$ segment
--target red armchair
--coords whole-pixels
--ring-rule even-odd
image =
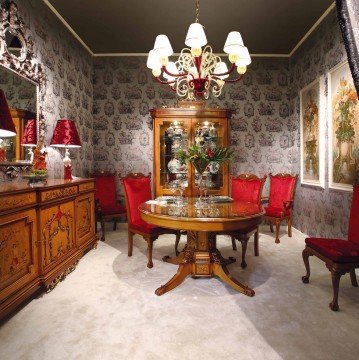
[[[142,203],[152,199],[151,190],[151,173],[147,176],[141,173],[131,173],[126,176],[121,178],[121,182],[123,186],[126,202],[128,225],[128,256],[132,256],[133,246],[133,234],[139,234],[147,241],[147,255],[148,259],[147,268],[153,268],[152,255],[153,243],[160,235],[167,234],[175,234],[176,236],[175,248],[176,254],[178,253],[177,249],[180,238],[180,232],[175,230],[167,229],[155,226],[147,223],[141,219],[138,207]]]
[[[105,241],[105,222],[113,221],[113,230],[116,230],[117,225],[117,221],[122,217],[126,217],[126,210],[125,206],[120,203],[120,200],[116,190],[116,182],[117,174],[109,172],[99,172],[91,175],[95,180],[95,207],[96,229],[97,232],[97,222],[100,221],[102,230],[101,241]]]
[[[275,243],[280,243],[279,236],[279,230],[282,221],[287,220],[288,224],[288,236],[292,237],[292,210],[293,206],[295,189],[297,181],[298,175],[291,176],[293,175],[282,173],[275,175],[269,174],[270,178],[270,185],[269,202],[268,206],[264,208],[265,212],[265,219],[269,220],[271,233],[273,230],[273,223],[276,227],[276,236]]]
[[[338,302],[339,284],[341,276],[349,272],[351,279],[352,286],[358,287],[358,285],[355,273],[355,268],[359,268],[359,185],[355,185],[354,190],[350,215],[349,221],[348,240],[320,238],[305,238],[306,246],[302,254],[306,270],[306,275],[302,277],[303,283],[308,283],[310,275],[309,256],[314,255],[325,262],[326,266],[331,273],[333,290],[333,299],[329,306],[333,311],[338,311],[339,307]]]
[[[260,205],[262,192],[263,187],[266,180],[266,176],[259,178],[253,174],[241,174],[236,177],[231,177],[231,197],[235,200],[239,201],[243,201]],[[235,239],[241,242],[242,248],[242,258],[241,267],[244,268],[247,266],[245,259],[246,251],[247,247],[247,243],[251,235],[254,234],[254,248],[255,256],[259,256],[259,250],[258,239],[259,235],[257,226],[249,233],[244,235],[242,234],[238,234],[234,232],[230,233],[232,240],[232,244],[233,250],[237,250]]]

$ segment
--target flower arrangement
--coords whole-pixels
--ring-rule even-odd
[[[316,120],[318,119],[318,107],[312,98],[313,97],[310,97],[307,105],[304,111],[304,121],[307,126],[309,126],[309,132],[311,133]]]
[[[209,147],[205,148],[204,146],[197,145],[193,145],[184,150],[178,150],[175,154],[176,158],[184,162],[190,162],[195,167],[197,171],[201,174],[205,171],[208,165],[212,162],[218,162],[218,163],[230,161],[233,156],[233,151],[228,148],[221,146],[213,149]]]
[[[355,124],[354,120],[355,114],[355,108],[358,102],[358,97],[353,85],[349,83],[346,79],[341,79],[334,102],[334,107],[338,114],[335,118],[335,120],[338,124],[338,127],[336,131],[336,137],[339,141],[343,142],[347,142],[352,141],[355,135],[355,131],[353,125]]]

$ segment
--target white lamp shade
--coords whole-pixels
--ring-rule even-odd
[[[228,68],[226,64],[227,63],[220,61],[222,62],[218,62],[216,66],[214,71],[214,75],[219,74],[225,73],[228,72]],[[223,80],[229,77],[229,74],[225,75],[219,76],[218,77]]]
[[[237,55],[240,49],[240,47],[244,47],[243,41],[241,35],[238,31],[233,31],[228,34],[228,35],[223,49],[225,53],[230,54]]]
[[[246,66],[250,64],[251,62],[251,58],[249,53],[248,48],[243,46],[241,49],[240,53],[237,55],[239,56],[236,62],[236,66]]]
[[[188,46],[192,48],[200,48],[205,45],[207,44],[207,39],[202,25],[198,23],[192,23],[189,27],[186,38],[185,43]]]
[[[177,68],[174,62],[168,62],[166,66],[167,71],[173,74],[177,74],[179,73]],[[175,78],[171,76],[165,72],[163,72],[163,76],[166,80],[170,82],[176,79]]]
[[[146,64],[149,69],[161,69],[162,66],[161,65],[160,59],[157,54],[157,53],[154,52],[154,50],[150,50],[150,51],[148,55],[147,62]]]
[[[162,34],[157,36],[155,41],[154,48],[155,53],[157,53],[160,58],[163,57],[167,57],[172,55],[173,54],[173,50],[170,42],[167,36]]]

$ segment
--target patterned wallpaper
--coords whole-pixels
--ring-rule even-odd
[[[353,31],[354,37],[356,41],[356,45],[358,52],[359,50],[359,4],[358,0],[346,0],[347,2],[348,10]]]
[[[325,158],[326,169],[325,190],[311,186],[301,185],[297,186],[295,201],[294,221],[293,225],[301,231],[312,236],[347,237],[348,219],[352,194],[347,192],[330,189],[328,189],[328,129],[326,129],[325,139],[326,153],[326,160]],[[300,109],[299,100],[299,91],[305,86],[310,83],[321,75],[326,75],[328,71],[340,62],[347,59],[345,48],[336,15],[335,9],[326,18],[309,38],[291,58],[291,84],[290,88],[291,96],[291,106],[293,110],[292,118],[295,123],[299,124],[299,113]],[[295,163],[294,171],[299,173],[299,163]],[[298,142],[295,151],[299,152]],[[327,95],[327,78],[325,78],[326,88]],[[326,115],[326,125],[327,123],[327,113]]]
[[[153,152],[151,119],[149,109],[164,106],[173,107],[177,101],[176,94],[167,87],[154,82],[151,72],[146,67],[144,57],[108,57],[106,58],[95,58],[94,71],[94,168],[102,170],[116,170],[123,174],[133,171],[152,172]],[[262,175],[272,172],[290,171],[297,160],[297,150],[295,146],[298,141],[297,126],[289,116],[290,109],[289,96],[289,62],[285,59],[254,59],[243,81],[226,86],[220,98],[208,100],[207,107],[233,108],[236,112],[230,121],[231,131],[231,143],[237,152],[232,167],[232,173],[253,172]]]
[[[75,121],[82,141],[82,148],[70,151],[73,159],[73,176],[85,176],[92,168],[93,157],[92,152],[92,101],[93,97],[92,74],[92,58],[79,42],[75,39],[45,4],[38,0],[16,1],[19,8],[19,14],[23,19],[28,28],[28,33],[34,41],[35,60],[44,65],[47,76],[46,93],[44,108],[44,115],[47,127],[46,136],[46,143],[49,144],[56,122],[59,118],[69,118]],[[48,146],[48,163],[49,173],[51,177],[59,178],[63,177],[63,167],[59,151]]]

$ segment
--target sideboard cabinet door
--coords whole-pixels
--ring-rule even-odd
[[[33,209],[20,212],[13,214],[0,217],[0,304],[20,289],[25,293],[29,284],[36,282],[39,273],[37,243],[36,211]],[[36,283],[31,285],[36,287]]]
[[[95,228],[94,226],[95,222],[94,215],[95,217],[94,204],[94,197],[93,193],[89,193],[78,196],[76,200],[76,216],[77,246],[81,246],[85,244],[90,240],[92,240],[95,234]]]

